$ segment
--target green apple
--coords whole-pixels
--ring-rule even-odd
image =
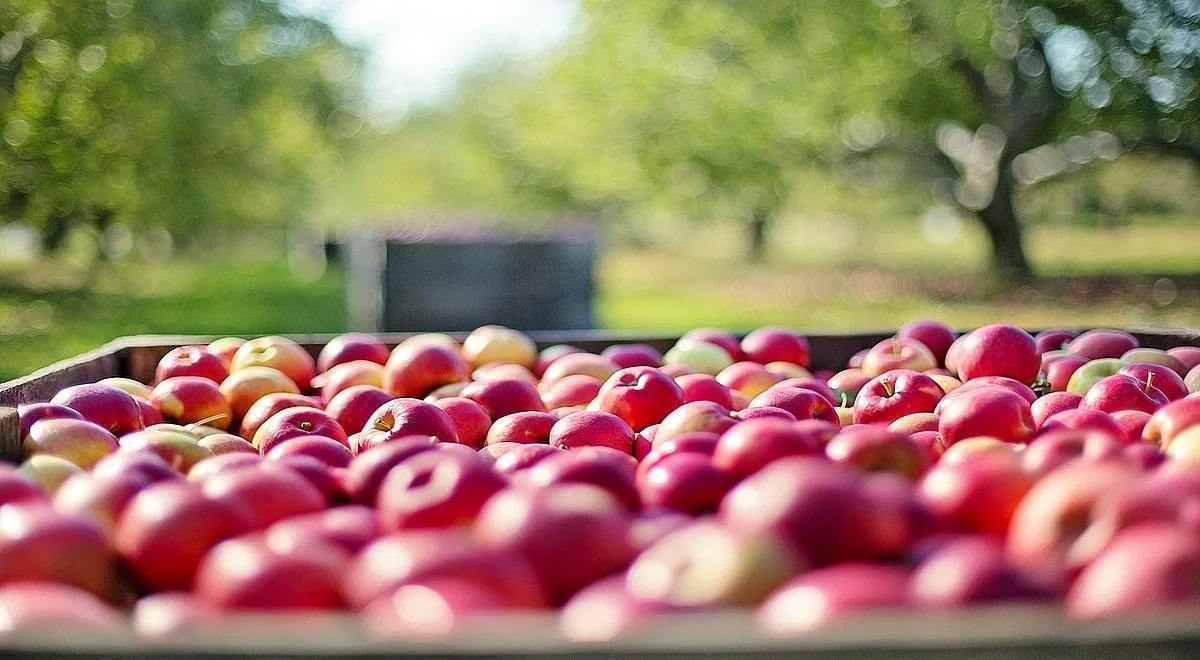
[[[1103,378],[1114,375],[1127,364],[1122,360],[1117,358],[1102,358],[1092,360],[1081,366],[1074,372],[1068,383],[1066,391],[1082,395],[1086,395],[1091,386]]]
[[[664,355],[663,364],[681,364],[694,372],[715,376],[732,364],[732,360],[726,350],[714,344],[702,341],[683,339],[678,342]]]

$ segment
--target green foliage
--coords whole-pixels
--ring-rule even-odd
[[[334,174],[339,164],[338,143],[357,121],[347,110],[359,55],[338,41],[323,23],[283,12],[274,2],[83,0],[9,0],[0,9],[0,220],[24,220],[43,230],[49,244],[55,244],[72,224],[102,225],[117,220],[137,226],[160,225],[182,233],[196,227],[290,220],[307,211],[310,191]]]

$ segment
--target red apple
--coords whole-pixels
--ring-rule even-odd
[[[1061,412],[1077,409],[1084,398],[1079,394],[1061,391],[1054,391],[1034,401],[1031,407],[1031,412],[1036,427],[1040,430],[1047,420],[1052,416]]]
[[[164,639],[191,634],[202,628],[215,628],[219,623],[219,611],[190,593],[180,592],[164,592],[146,596],[138,600],[131,614],[131,624],[138,637],[151,640]]]
[[[973,603],[1025,600],[1047,597],[1049,589],[1024,574],[1007,560],[1002,545],[998,540],[984,536],[963,536],[943,543],[932,552],[911,575],[909,592],[911,601],[918,606],[928,608],[947,608]]]
[[[774,327],[763,327],[752,331],[743,338],[740,346],[747,359],[762,364],[779,361],[791,363],[805,368],[809,367],[809,346],[807,338],[786,328]]]
[[[1155,443],[1161,447],[1166,448],[1175,437],[1186,429],[1200,424],[1200,397],[1191,396],[1172,402],[1155,411],[1147,422],[1143,432],[1143,440]]]
[[[699,432],[722,433],[739,422],[731,411],[715,403],[704,401],[699,401],[683,404],[667,415],[659,425],[654,437],[656,444],[688,433]]]
[[[1151,415],[1142,411],[1130,410],[1125,410],[1116,412],[1111,414],[1112,418],[1122,430],[1124,441],[1128,444],[1137,444],[1141,442],[1145,427],[1151,418]]]
[[[69,515],[87,517],[99,524],[108,536],[112,536],[121,513],[133,496],[152,482],[148,477],[131,470],[109,475],[97,475],[93,473],[80,473],[68,478],[55,494],[54,508],[61,513]]]
[[[338,608],[342,603],[340,588],[341,576],[348,562],[348,555],[337,546],[321,543],[313,543],[285,548],[274,547],[261,536],[247,536],[225,541],[212,548],[198,568],[195,581],[195,592],[202,600],[220,609],[233,610],[328,610]]]
[[[30,501],[46,501],[47,495],[38,484],[26,474],[11,465],[0,463],[0,507],[7,503]]]
[[[713,454],[714,465],[718,468],[740,476],[746,476],[759,471],[772,462],[794,456],[820,455],[825,446],[838,430],[836,425],[818,420],[799,422],[789,422],[771,419],[759,419],[740,423],[722,434]]]
[[[347,434],[360,433],[375,411],[396,397],[381,388],[369,385],[355,385],[339,392],[328,401],[325,412],[337,422]],[[272,396],[285,396],[283,395],[268,395],[264,400]],[[243,428],[247,427],[244,420]]]
[[[485,408],[493,420],[517,412],[530,411],[545,412],[546,409],[535,387],[527,382],[521,380],[508,378],[471,383],[462,390],[461,396],[474,400]]]
[[[263,460],[256,450],[253,454],[243,453],[234,453],[210,457],[200,461],[187,472],[187,479],[191,482],[199,484],[218,474],[241,467],[257,465]]]
[[[928,450],[904,434],[891,431],[875,426],[862,426],[842,429],[826,445],[825,454],[831,461],[859,469],[864,472],[888,471],[895,472],[913,481],[917,479],[932,466],[933,458]]]
[[[1061,429],[1042,434],[1035,438],[1021,455],[1021,459],[1027,470],[1035,474],[1045,474],[1076,460],[1093,462],[1122,456],[1123,446],[1121,440],[1108,434],[1086,430]]]
[[[546,407],[552,409],[570,406],[586,405],[594,399],[603,385],[603,381],[587,375],[579,374],[561,378],[543,389],[541,393],[541,398]]]
[[[86,420],[102,427],[117,436],[144,428],[140,410],[134,397],[126,392],[110,385],[102,385],[97,383],[72,386],[61,390],[51,399],[50,403],[61,405],[75,410]]]
[[[262,529],[277,521],[287,517],[321,510],[325,507],[326,499],[318,489],[303,476],[279,462],[265,461],[259,464],[222,471],[205,480],[202,486],[205,497],[224,503],[243,513],[255,529]]]
[[[937,432],[938,426],[938,419],[936,415],[930,412],[908,414],[893,421],[887,427],[888,430],[909,435],[922,432]]]
[[[119,440],[120,452],[149,452],[157,455],[172,467],[182,473],[186,473],[197,462],[213,455],[211,451],[201,446],[196,436],[185,431],[161,430],[147,429],[122,436]]]
[[[566,355],[583,352],[583,350],[575,346],[563,344],[556,344],[548,347],[539,352],[538,357],[532,370],[533,374],[540,379],[548,367],[556,360]]]
[[[1103,358],[1119,358],[1128,351],[1138,347],[1138,341],[1131,335],[1123,331],[1103,329],[1095,329],[1084,332],[1072,340],[1066,345],[1066,349],[1072,353],[1091,360]]]
[[[247,416],[250,409],[254,403],[272,393],[284,393],[299,395],[300,391],[296,384],[284,373],[271,367],[255,366],[241,369],[233,373],[220,384],[219,389],[229,403],[235,418],[239,420]]]
[[[548,385],[568,376],[577,375],[587,375],[602,381],[607,379],[620,368],[617,364],[603,356],[582,352],[564,356],[555,361],[546,370],[542,378],[542,382]]]
[[[1072,330],[1066,329],[1055,328],[1041,331],[1034,336],[1039,352],[1044,354],[1050,351],[1059,350],[1063,349],[1068,342],[1076,337],[1078,333]]]
[[[511,475],[531,467],[548,457],[562,454],[564,450],[547,444],[515,444],[496,459],[492,466],[495,471],[501,474]]]
[[[492,421],[486,409],[475,401],[462,397],[446,397],[432,403],[444,411],[450,418],[453,423],[459,443],[477,449],[481,448],[485,445]]]
[[[1179,360],[1185,367],[1189,371],[1200,364],[1200,347],[1190,346],[1181,346],[1168,349],[1166,352],[1173,357]]]
[[[1200,535],[1196,530],[1163,523],[1148,523],[1127,529],[1115,538],[1102,554],[1083,570],[1067,595],[1066,608],[1069,617],[1079,619],[1093,619],[1145,613],[1194,602],[1200,593],[1196,576],[1200,574]]]
[[[1035,477],[1023,469],[1016,456],[994,453],[980,453],[949,464],[944,459],[925,474],[918,486],[917,493],[919,501],[942,520],[961,530],[1002,536],[1007,532],[1010,520],[1018,504],[1035,482]]]
[[[249,367],[258,366],[274,368],[281,372],[300,387],[307,387],[317,372],[315,363],[311,355],[302,347],[293,340],[278,336],[268,336],[250,340],[238,348],[231,361],[230,368],[231,374]]]
[[[732,361],[746,360],[746,358],[739,341],[734,335],[718,329],[710,328],[697,328],[687,332],[681,337],[680,341],[686,340],[704,342],[720,347],[727,353]]]
[[[252,439],[260,426],[276,413],[289,408],[300,406],[321,409],[320,405],[314,398],[294,393],[284,392],[277,392],[264,395],[250,406],[241,419],[240,428],[238,432],[243,438]]]
[[[1021,443],[1028,441],[1033,435],[1035,430],[1029,403],[1021,396],[999,386],[989,386],[955,394],[946,398],[939,407],[939,432],[947,445],[952,445],[960,440],[978,436],[991,436],[1005,441]]]
[[[555,602],[563,602],[581,588],[599,579],[622,570],[632,558],[634,550],[629,539],[631,521],[626,508],[604,490],[583,484],[561,484],[538,489],[508,489],[492,497],[481,511],[476,523],[477,536],[485,546],[521,557],[534,567]]]
[[[521,332],[497,325],[487,325],[476,329],[467,336],[462,345],[462,354],[474,368],[491,363],[511,363],[531,368],[536,364],[537,350],[533,341]]]
[[[972,379],[963,383],[953,391],[955,395],[981,387],[998,386],[1007,389],[1019,395],[1032,405],[1037,399],[1039,395],[1029,386],[1013,379],[999,376],[985,376]]]
[[[254,435],[252,443],[264,455],[291,438],[310,435],[318,435],[327,437],[349,447],[347,435],[337,422],[324,411],[314,408],[299,406],[285,409],[275,414],[260,426]]]
[[[81,588],[101,597],[114,597],[113,584],[116,573],[116,556],[105,533],[97,522],[87,516],[58,513],[44,502],[29,500],[0,506],[0,583],[45,581],[63,583]]]
[[[285,548],[303,546],[310,543],[331,544],[353,555],[383,534],[383,527],[376,509],[360,505],[351,504],[332,508],[319,512],[292,517],[274,524],[264,532],[266,541],[274,547]]]
[[[625,576],[619,575],[602,579],[586,587],[574,595],[563,607],[559,619],[559,631],[568,639],[575,642],[603,642],[630,635],[637,631],[652,630],[657,622],[656,615],[676,610],[662,603],[651,602],[632,596],[627,588]]]
[[[712,376],[705,374],[686,374],[675,379],[683,393],[683,402],[705,401],[712,402],[727,408],[732,407],[732,401],[729,390]]]
[[[906,415],[917,413],[928,413],[934,410],[944,394],[939,385],[929,377],[919,372],[901,369],[887,372],[866,383],[855,398],[853,418],[854,422],[860,424],[887,424]]]
[[[545,412],[525,411],[507,415],[496,420],[491,426],[487,433],[486,444],[496,444],[502,442],[533,443],[547,443],[550,437],[551,429],[559,420],[555,415]]]
[[[571,449],[590,446],[598,446],[609,447],[628,454],[632,454],[634,434],[633,429],[621,418],[613,414],[601,411],[582,411],[565,416],[554,423],[548,435],[548,442],[553,446],[565,449]]]
[[[374,506],[380,484],[391,469],[407,458],[419,452],[432,449],[438,440],[433,436],[411,436],[397,438],[360,452],[351,463],[344,478],[345,489],[352,500],[365,505]]]
[[[398,398],[386,403],[373,413],[365,425],[359,449],[360,453],[368,449],[396,439],[411,436],[432,436],[443,442],[457,442],[457,433],[452,419],[441,409],[433,404],[416,399],[406,398]]]
[[[655,447],[642,459],[638,463],[636,473],[639,480],[643,479],[646,472],[662,459],[675,453],[697,453],[711,457],[715,451],[720,437],[714,433],[700,432],[692,432],[673,439],[664,441]]]
[[[361,360],[383,365],[388,360],[389,352],[386,345],[376,337],[368,334],[351,332],[339,335],[330,340],[321,350],[317,358],[316,367],[318,372],[323,373],[340,364]]]
[[[756,396],[777,383],[784,380],[784,376],[767,370],[764,366],[756,362],[744,361],[736,362],[722,370],[716,377],[717,381],[730,389],[741,393],[749,397]]]
[[[911,571],[904,567],[874,562],[846,562],[810,571],[782,585],[762,604],[757,613],[759,627],[772,636],[790,636],[808,633],[866,610],[883,609],[897,609],[908,604],[908,585]]]
[[[197,442],[198,446],[209,451],[214,455],[233,453],[248,453],[258,455],[258,451],[250,442],[239,436],[224,433],[204,437]]]
[[[643,366],[658,367],[662,362],[662,353],[648,344],[634,343],[632,344],[618,344],[610,345],[601,352],[602,356],[610,360],[620,368],[625,368],[637,366]]]
[[[21,455],[24,460],[36,454],[44,454],[53,455],[67,460],[84,469],[90,469],[101,459],[117,450],[119,446],[117,439],[113,434],[98,425],[81,419],[59,418],[47,418],[34,423],[25,436],[21,446]]]
[[[318,435],[302,435],[288,438],[286,442],[279,443],[265,454],[267,458],[277,460],[285,456],[294,455],[303,455],[312,457],[329,466],[339,468],[348,466],[354,457],[349,447],[345,444],[326,436]]]
[[[737,477],[714,466],[711,457],[696,453],[679,452],[656,461],[652,467],[638,476],[637,487],[640,498],[646,507],[661,507],[680,511],[693,515],[698,515],[715,512],[723,497],[737,482]]]
[[[240,347],[246,343],[246,340],[238,337],[224,337],[215,340],[206,346],[208,351],[218,356],[228,368],[232,361],[233,356]]]
[[[232,421],[232,410],[217,385],[212,380],[197,376],[176,376],[164,379],[157,384],[151,394],[151,402],[163,415],[166,420],[182,424],[203,424],[221,430],[227,429]]]
[[[538,378],[527,368],[521,365],[497,362],[483,365],[471,372],[471,380],[480,382],[484,381],[508,379],[520,380],[535,386],[538,384]]]
[[[635,465],[629,456],[604,447],[589,447],[545,458],[521,475],[525,484],[543,488],[556,484],[577,483],[592,485],[603,489],[633,512],[641,507],[635,479]]]
[[[795,416],[784,409],[772,406],[763,406],[752,408],[744,408],[732,411],[732,416],[741,421],[748,421],[753,419],[768,418],[781,419],[787,421],[797,421]]]
[[[1148,413],[1152,413],[1168,403],[1167,397],[1151,384],[1141,382],[1133,377],[1120,374],[1103,378],[1089,388],[1080,405],[1081,410],[1099,410],[1105,412],[1114,412],[1118,410],[1140,410]]]
[[[874,378],[857,368],[849,368],[835,374],[828,379],[827,384],[839,405],[852,405],[858,393],[866,383]]]
[[[1105,435],[1117,441],[1121,441],[1123,437],[1123,432],[1121,428],[1109,414],[1095,410],[1077,409],[1060,412],[1048,418],[1039,430],[1039,435],[1064,430],[1075,430],[1088,431]]]
[[[956,338],[956,334],[949,326],[933,320],[917,320],[904,325],[897,331],[897,336],[918,340],[927,347],[936,359],[938,364],[944,363],[947,351]]]
[[[1004,376],[1026,384],[1033,383],[1037,378],[1040,368],[1040,352],[1034,339],[1023,330],[1007,324],[994,324],[981,327],[965,335],[958,348],[956,365],[957,373],[964,382],[982,376]]]
[[[28,436],[31,428],[35,422],[47,419],[65,419],[84,420],[84,417],[73,409],[63,405],[48,403],[35,403],[17,406],[20,427],[18,439],[23,440]]]
[[[337,364],[328,371],[316,376],[312,383],[313,387],[320,389],[322,400],[329,401],[342,391],[351,387],[361,385],[367,385],[379,387],[383,384],[384,367],[370,361],[361,360]]]
[[[781,381],[772,387],[782,388],[785,387],[793,387],[803,389],[807,389],[820,395],[828,401],[831,405],[836,406],[840,403],[839,399],[828,386],[825,381],[811,377],[792,377]]]
[[[155,382],[160,382],[169,378],[183,376],[202,377],[218,384],[228,376],[228,366],[224,359],[203,346],[181,346],[171,350],[160,359],[155,371]]]
[[[107,637],[117,640],[124,637],[124,619],[118,611],[89,592],[64,584],[48,582],[17,582],[0,587],[0,637],[8,642],[9,636],[18,636],[29,633],[47,635],[44,639],[54,639],[53,635],[61,635],[63,630],[69,630],[80,639],[93,639]]]
[[[422,397],[441,386],[469,380],[470,367],[460,353],[452,347],[431,343],[405,344],[399,346],[392,352],[383,375],[383,387],[399,397]]]
[[[639,431],[653,424],[659,423],[673,410],[682,404],[682,390],[666,373],[651,367],[631,367],[617,371],[604,384],[591,405],[596,409],[614,414],[624,420],[635,431]]]
[[[873,377],[897,369],[904,369],[922,371],[935,368],[938,363],[932,352],[923,344],[915,339],[898,337],[893,337],[880,342],[870,349],[863,358],[862,367],[863,372]]]
[[[776,385],[751,400],[750,407],[770,406],[783,409],[795,416],[797,420],[816,419],[838,424],[838,415],[830,401],[819,394],[809,389]]]
[[[1145,363],[1132,363],[1118,370],[1118,374],[1132,377],[1145,386],[1157,389],[1170,401],[1181,399],[1188,395],[1188,389],[1181,376],[1170,369],[1157,364]]]
[[[1053,391],[1066,391],[1072,377],[1076,371],[1090,361],[1085,358],[1072,356],[1057,360],[1046,366],[1045,375]]]

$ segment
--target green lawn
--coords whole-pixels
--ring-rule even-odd
[[[985,257],[979,236],[969,226],[952,241],[937,245],[909,223],[878,223],[852,233],[835,222],[808,221],[803,227],[776,227],[774,253],[766,265],[748,265],[741,259],[739,235],[714,229],[687,233],[687,245],[667,241],[655,248],[613,247],[600,260],[598,312],[602,326],[627,329],[680,330],[701,325],[746,328],[764,324],[785,324],[803,328],[838,330],[891,328],[917,316],[932,316],[963,327],[999,320],[1025,324],[1200,326],[1200,262],[1196,257],[1200,228],[1193,223],[1142,225],[1113,231],[1043,228],[1030,233],[1031,253],[1044,280],[1014,288],[981,275]],[[256,259],[240,254],[221,259],[193,256],[156,264],[114,263],[89,273],[56,262],[0,267],[0,379],[14,377],[122,335],[138,333],[258,334],[340,331],[345,325],[340,277],[334,269],[315,279],[297,280],[283,260]],[[1103,273],[1106,277],[1077,277],[1089,273]]]

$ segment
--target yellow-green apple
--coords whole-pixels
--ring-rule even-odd
[[[314,388],[319,386],[321,394],[321,399],[327,402],[343,390],[358,385],[367,385],[378,387],[383,386],[384,367],[374,362],[363,360],[345,362],[334,365],[330,370],[319,375],[313,381]]]
[[[734,363],[722,370],[716,377],[719,382],[728,388],[752,398],[784,379],[782,375],[770,372],[762,365],[756,362],[743,361]]]
[[[1141,410],[1148,413],[1152,413],[1168,403],[1168,398],[1151,383],[1143,383],[1134,377],[1118,373],[1099,380],[1088,389],[1080,406],[1080,410],[1097,410],[1105,412],[1114,412],[1118,410]]]
[[[698,328],[686,332],[680,340],[703,341],[721,347],[734,362],[746,360],[746,357],[737,338],[728,332],[712,328]]]
[[[996,452],[974,454],[957,462],[947,462],[944,454],[942,460],[924,475],[917,487],[917,499],[940,520],[962,531],[988,534],[1000,537],[1006,534],[1014,511],[1036,480],[1035,476],[1026,471],[1016,455]]]
[[[937,367],[937,361],[928,348],[918,341],[910,338],[893,337],[882,341],[869,350],[864,357],[861,368],[863,372],[873,377],[895,369],[907,369],[917,371],[923,371]]]
[[[197,443],[201,447],[207,449],[215,455],[234,453],[245,453],[257,455],[258,451],[250,442],[239,436],[227,433],[220,433],[200,438]]]
[[[875,562],[847,562],[810,571],[782,585],[759,608],[756,615],[759,627],[771,636],[792,636],[805,634],[837,622],[845,620],[865,611],[887,609],[898,609],[908,604],[908,589],[910,570],[901,566]]]
[[[462,389],[461,396],[475,401],[485,408],[493,420],[516,412],[529,411],[545,412],[546,409],[536,388],[528,382],[517,379],[498,379],[470,383]]]
[[[286,547],[276,547],[260,536],[248,536],[225,541],[212,548],[197,568],[194,591],[196,595],[208,604],[223,610],[251,611],[258,610],[283,611],[308,611],[331,610],[341,607],[340,581],[349,560],[348,554],[331,544],[317,543]]]
[[[440,344],[418,342],[401,344],[390,354],[383,375],[383,387],[399,397],[422,397],[443,385],[469,381],[470,367],[457,349]]]
[[[749,407],[771,406],[783,409],[795,416],[797,420],[818,419],[839,424],[838,415],[833,404],[824,396],[810,389],[777,385],[757,396],[752,400]]]
[[[315,362],[310,354],[292,339],[276,336],[268,336],[250,340],[238,349],[231,361],[230,369],[231,373],[255,366],[274,368],[286,375],[294,384],[307,390],[316,374]]]
[[[864,472],[888,471],[897,473],[913,482],[932,466],[933,458],[928,450],[911,439],[908,435],[869,425],[858,425],[838,432],[825,446],[825,454],[831,461],[852,467]]]
[[[630,454],[633,450],[634,431],[624,420],[613,414],[602,411],[582,411],[565,416],[554,423],[548,435],[548,441],[550,445],[564,449],[571,449],[590,446],[598,446],[609,447]]]
[[[1200,426],[1192,426],[1179,433],[1166,447],[1166,456],[1174,461],[1191,463],[1195,464],[1200,463]]]
[[[608,378],[620,368],[617,364],[605,357],[589,353],[580,352],[564,356],[554,361],[546,370],[542,378],[542,382],[548,385],[568,376],[581,374],[591,376],[602,381]]]
[[[880,559],[898,556],[909,537],[907,526],[898,522],[893,512],[878,506],[873,497],[862,486],[864,481],[856,471],[818,457],[794,456],[774,461],[746,478],[731,490],[721,503],[719,518],[734,534],[745,536],[776,535],[815,567],[843,561]]]
[[[118,436],[144,428],[140,409],[134,397],[123,390],[110,385],[96,383],[68,387],[61,390],[52,397],[50,403],[66,406],[76,411],[85,419],[102,427]]]
[[[787,328],[775,327],[763,327],[750,332],[742,339],[741,348],[745,355],[745,359],[763,364],[779,361],[786,362],[805,368],[809,367],[809,344],[806,337]]]
[[[488,462],[475,454],[460,455],[445,455],[440,452],[430,451],[418,453],[400,462],[385,477],[378,491],[377,506],[384,528],[392,530],[447,527],[462,525],[472,522],[488,499],[508,484],[506,478],[492,470]]]
[[[632,367],[618,370],[606,381],[589,407],[614,414],[624,420],[636,432],[665,419],[666,415],[682,404],[682,391],[672,378],[660,370],[650,367]]]
[[[504,416],[494,421],[487,432],[486,439],[486,444],[497,444],[502,442],[531,443],[547,443],[549,438],[551,429],[560,419],[549,412],[523,411]]]
[[[472,366],[477,368],[485,364],[496,362],[516,364],[530,368],[534,367],[537,359],[537,350],[533,341],[524,333],[498,325],[486,325],[472,331],[462,343],[462,354]]]
[[[1122,331],[1105,329],[1095,329],[1084,332],[1072,340],[1066,345],[1066,349],[1072,353],[1093,360],[1104,358],[1119,358],[1127,352],[1138,347],[1138,341],[1130,334]]]
[[[938,364],[943,364],[947,351],[956,338],[956,333],[948,326],[939,322],[927,319],[914,321],[906,324],[898,330],[897,336],[914,339],[922,343],[929,349],[936,359]]]
[[[277,369],[264,366],[251,366],[234,372],[220,384],[219,389],[229,403],[235,419],[240,420],[246,416],[248,411],[253,404],[268,394],[279,393],[300,394],[299,387],[285,374]]]
[[[1028,384],[1034,383],[1040,371],[1041,356],[1033,337],[1023,330],[1007,324],[992,324],[980,327],[965,335],[958,346],[955,365],[957,374],[964,382],[983,376],[1003,376]]]
[[[60,419],[43,419],[32,425],[27,435],[23,439],[21,448],[22,458],[27,459],[35,455],[53,455],[67,460],[84,469],[90,469],[102,458],[116,451],[119,447],[117,438],[111,433],[96,424],[83,420],[58,418]]]
[[[492,424],[492,420],[484,407],[472,400],[462,397],[449,397],[437,400],[433,404],[444,411],[452,420],[457,436],[457,442],[475,449],[481,449],[487,442],[488,432]]]
[[[583,352],[581,348],[566,344],[554,344],[540,351],[531,372],[540,379],[548,367],[556,360],[566,355]]]
[[[855,398],[853,409],[853,422],[859,424],[888,424],[904,416],[916,413],[932,413],[944,394],[940,386],[929,377],[917,371],[899,369],[886,372],[864,384]]]
[[[209,449],[200,446],[198,438],[185,432],[165,430],[144,430],[120,437],[120,452],[139,452],[146,451],[157,455],[169,465],[178,471],[186,474],[194,464],[203,459],[213,455]]]
[[[1139,347],[1126,352],[1120,359],[1128,365],[1149,364],[1168,368],[1181,378],[1186,375],[1189,367],[1176,357],[1160,349],[1144,347]]]
[[[1160,392],[1170,401],[1178,400],[1188,395],[1187,387],[1182,377],[1170,368],[1154,363],[1139,362],[1127,364],[1119,370],[1118,374],[1134,378],[1145,387],[1152,387]]]
[[[457,443],[457,433],[452,419],[440,408],[433,404],[416,399],[406,398],[398,398],[385,403],[371,415],[364,427],[359,449],[360,453],[378,445],[409,436],[423,436],[436,438],[442,442]]]
[[[1055,391],[1038,398],[1031,406],[1031,411],[1036,429],[1040,430],[1047,420],[1052,416],[1058,413],[1078,408],[1083,399],[1081,395],[1069,392]]]
[[[944,393],[948,394],[961,387],[962,382],[956,378],[952,376],[940,374],[933,374],[929,377],[934,380],[942,389]]]
[[[1029,402],[1018,394],[999,386],[987,386],[963,392],[961,388],[940,403],[937,412],[939,419],[939,432],[947,445],[952,445],[962,439],[977,436],[990,436],[1009,442],[1024,443],[1033,436],[1035,429]]]
[[[817,420],[791,422],[775,419],[754,419],[737,424],[722,434],[713,454],[715,467],[740,476],[746,476],[759,471],[772,462],[788,457],[820,455],[826,445],[838,430],[836,425]]]
[[[45,403],[32,403],[18,406],[19,430],[19,439],[24,440],[28,435],[33,424],[41,420],[56,419],[65,419],[84,420],[83,416],[71,408],[57,404]]]
[[[164,419],[181,424],[203,424],[222,431],[228,428],[232,421],[232,409],[214,381],[198,376],[173,376],[160,381],[155,387],[151,395],[151,402],[162,414]]]
[[[776,374],[786,379],[791,378],[808,378],[812,377],[812,373],[806,368],[786,361],[773,361],[763,365],[766,370],[771,373]]]
[[[1200,592],[1196,576],[1200,574],[1200,536],[1194,528],[1163,522],[1153,522],[1130,527],[1116,536],[1103,552],[1082,571],[1067,594],[1065,604],[1068,617],[1079,619],[1095,619],[1147,613],[1185,605],[1195,601]]]
[[[655,436],[655,442],[660,443],[692,432],[704,432],[720,434],[737,424],[739,420],[728,408],[709,401],[698,401],[684,404],[667,415],[658,426]]]
[[[343,428],[325,411],[309,407],[298,406],[285,409],[275,414],[262,424],[255,433],[251,442],[264,455],[268,454],[272,449],[294,437],[310,435],[320,435],[333,439],[349,448],[349,441]]]
[[[1053,351],[1063,350],[1067,343],[1076,337],[1078,333],[1072,330],[1060,328],[1053,328],[1039,332],[1034,336],[1039,352],[1043,354]]]
[[[587,375],[578,374],[565,377],[541,389],[541,398],[545,406],[550,409],[588,404],[594,399],[603,385],[603,381]]]
[[[682,339],[663,355],[663,364],[675,364],[685,366],[690,372],[708,374],[714,376],[733,363],[727,352],[719,346],[703,341],[687,339]]]
[[[152,388],[144,383],[130,378],[120,377],[110,377],[97,381],[98,384],[109,385],[123,390],[132,395],[137,399],[149,400]]]
[[[234,355],[240,347],[246,343],[246,340],[238,337],[224,337],[216,340],[207,345],[208,351],[220,357],[228,369]]]
[[[117,557],[106,535],[98,523],[88,517],[60,513],[43,502],[29,501],[0,506],[0,584],[19,582],[57,582],[77,587],[104,598],[116,597],[114,586],[117,568]]]
[[[83,468],[63,458],[48,454],[35,454],[24,460],[19,466],[19,470],[37,484],[41,490],[51,497],[67,479],[76,474],[84,473]]]
[[[274,392],[265,395],[253,403],[241,418],[239,433],[243,438],[252,439],[260,426],[273,415],[285,409],[295,407],[308,407],[320,409],[320,404],[312,397],[289,392]]]
[[[386,345],[378,338],[370,334],[350,332],[339,335],[330,340],[321,350],[316,361],[316,368],[318,373],[323,373],[340,364],[362,360],[382,365],[388,360],[389,352]]]
[[[1021,454],[1021,460],[1028,470],[1039,475],[1048,473],[1072,461],[1081,460],[1091,462],[1117,457],[1123,453],[1122,440],[1106,433],[1102,433],[1089,430],[1061,429],[1041,434],[1033,440]]]
[[[936,433],[938,426],[938,419],[936,415],[931,412],[923,412],[919,413],[914,413],[900,417],[888,424],[887,429],[896,432],[910,435],[915,433],[932,431]]]
[[[157,364],[155,371],[155,383],[169,378],[183,376],[203,377],[218,384],[228,376],[228,365],[224,359],[204,346],[189,346],[176,347],[164,355]]]

